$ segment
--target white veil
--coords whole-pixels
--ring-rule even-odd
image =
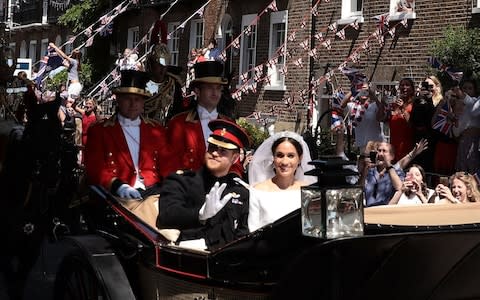
[[[274,177],[275,174],[273,168],[273,154],[271,149],[274,142],[278,139],[285,137],[293,138],[301,144],[303,152],[301,163],[295,174],[295,179],[301,181],[311,184],[317,181],[316,176],[305,176],[304,173],[314,168],[314,166],[308,164],[311,160],[309,149],[306,143],[300,135],[296,133],[288,131],[282,131],[271,136],[264,141],[253,154],[253,158],[248,167],[248,175],[249,185],[253,186],[270,178]]]

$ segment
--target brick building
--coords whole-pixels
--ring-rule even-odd
[[[396,0],[385,1],[371,0],[294,1],[282,0],[241,1],[237,0],[212,0],[208,1],[181,1],[170,7],[175,1],[141,1],[127,10],[114,21],[113,34],[102,41],[108,47],[104,50],[105,60],[112,67],[117,54],[122,52],[125,47],[132,48],[139,45],[138,49],[141,55],[148,49],[148,45],[140,42],[155,20],[169,9],[163,18],[171,35],[168,45],[172,53],[172,64],[186,68],[190,49],[205,47],[209,38],[216,37],[220,49],[225,50],[227,72],[232,74],[231,88],[238,98],[237,109],[238,116],[255,116],[275,122],[276,130],[287,129],[302,132],[309,121],[315,123],[318,115],[328,107],[323,75],[327,74],[334,87],[347,86],[346,77],[337,70],[342,64],[362,69],[380,88],[392,88],[402,76],[412,77],[418,83],[429,72],[426,61],[430,54],[431,40],[441,38],[442,30],[447,26],[456,24],[468,27],[478,27],[480,23],[480,0],[469,0],[461,2],[449,0],[439,1],[415,0],[413,11],[401,14],[395,11]],[[19,56],[30,56],[31,49],[37,52],[35,58],[39,57],[45,41],[65,42],[70,35],[68,29],[56,26],[51,13],[45,22],[33,21],[44,25],[33,26],[16,29],[12,41]],[[374,34],[381,23],[383,27],[384,43],[382,47]],[[44,12],[44,6],[38,6],[42,1],[29,1],[37,4],[36,9]],[[115,7],[121,1],[112,1],[111,8]],[[362,48],[366,40],[369,45],[368,50]],[[204,5],[203,14],[196,13]],[[239,47],[233,46],[238,37]],[[378,18],[389,19],[379,23]],[[275,3],[276,9],[268,6]]]

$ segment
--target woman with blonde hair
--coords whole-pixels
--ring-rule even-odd
[[[449,182],[450,188],[442,184],[438,184],[435,189],[440,198],[439,203],[459,203],[476,202],[480,202],[480,192],[478,188],[477,183],[475,179],[471,174],[463,172],[457,172],[449,178]]]

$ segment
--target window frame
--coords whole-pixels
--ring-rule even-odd
[[[37,40],[30,40],[29,45],[28,58],[29,58],[33,61],[31,62],[36,62],[37,60],[37,49],[38,51],[37,47],[38,45]],[[34,51],[33,51],[32,51],[32,46],[34,46]],[[33,54],[32,56],[32,52],[33,52]]]
[[[20,44],[19,54],[19,58],[27,58],[27,44],[25,40],[22,40]]]
[[[170,53],[170,65],[177,66],[178,66],[179,60],[179,45],[180,41],[179,30],[177,30],[177,29],[180,24],[180,22],[171,22],[169,23],[168,24],[168,32],[172,32],[173,34],[169,37],[171,38],[167,41],[167,45]]]
[[[287,47],[288,18],[288,9],[283,11],[272,12],[270,16],[269,46],[269,58],[271,59],[277,57],[279,62],[273,66],[267,66],[267,73],[270,77],[270,85],[266,85],[265,88],[267,90],[286,90],[285,79],[285,75],[281,75],[279,71],[285,65],[286,59],[286,55],[277,56],[277,51],[280,46],[283,45]],[[285,24],[284,28],[283,37],[283,41],[277,41],[276,35],[279,31],[274,32],[274,28],[275,24]],[[282,58],[284,62],[280,62]],[[274,43],[279,44],[274,46]]]
[[[139,26],[132,26],[134,27],[129,27],[127,30],[127,41],[126,48],[132,49],[133,50],[138,44],[140,40],[140,37]]]
[[[191,20],[190,31],[190,41],[189,45],[190,45],[189,49],[196,48],[204,48],[204,34],[205,28],[203,20],[203,19],[198,18],[200,19],[195,19]],[[198,27],[201,23],[201,32],[199,35],[198,31]]]
[[[39,60],[40,60],[46,55],[48,47],[49,41],[49,39],[47,38],[41,40],[41,44],[40,55],[41,53]],[[38,61],[34,61],[33,64],[34,64]]]
[[[362,2],[362,9],[359,11],[352,11],[352,1],[355,1],[353,0],[342,0],[341,15],[341,19],[337,20],[337,24],[349,24],[355,21],[359,23],[363,23],[364,22],[363,11],[363,5],[365,0],[361,0]],[[359,0],[354,0],[357,1],[361,1]]]
[[[249,81],[254,75],[254,70],[252,70],[256,65],[256,57],[257,33],[257,29],[258,23],[253,26],[251,35],[242,34],[240,41],[240,49],[239,72],[240,75],[244,73],[248,70],[251,70],[250,72]],[[242,32],[257,18],[257,14],[249,14],[247,15],[242,15],[242,21],[241,28]],[[247,38],[250,40],[253,36],[254,47],[248,47]],[[239,75],[238,84],[240,86],[244,85]],[[247,63],[247,57],[251,61]]]
[[[480,0],[476,0],[476,6],[474,3],[475,1],[472,1],[472,14],[479,14],[480,12]]]

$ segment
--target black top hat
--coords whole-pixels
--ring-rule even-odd
[[[133,70],[122,70],[121,73],[121,82],[119,86],[111,91],[115,94],[135,94],[140,95],[144,97],[149,97],[152,95],[148,91],[144,90],[149,79],[148,74],[144,72]]]
[[[216,119],[209,122],[208,125],[212,132],[209,137],[207,141],[212,144],[222,147],[226,149],[237,149],[242,148],[249,147],[250,143],[250,139],[248,135],[239,125],[234,122],[229,121],[224,119]]]
[[[208,83],[221,84],[223,85],[228,84],[228,80],[223,77],[223,63],[216,61],[206,61],[197,63],[193,66],[195,74],[195,79],[191,83],[192,88],[199,83]]]

